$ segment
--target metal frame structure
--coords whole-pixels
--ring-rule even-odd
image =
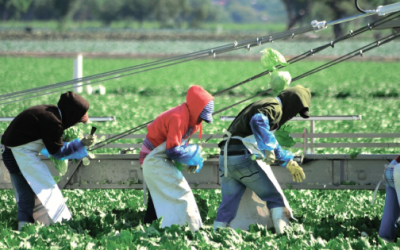
[[[103,122],[116,121],[116,117],[114,116],[107,116],[105,117],[89,117],[89,121],[90,120],[93,122]],[[16,117],[0,117],[0,122],[10,122]]]
[[[357,134],[341,133],[312,133],[307,133],[306,128],[303,133],[290,134],[294,138],[303,138],[303,142],[297,143],[292,147],[297,148],[302,148],[304,152],[304,158],[302,166],[306,175],[305,181],[299,184],[292,181],[292,177],[286,169],[276,165],[271,166],[273,171],[283,189],[366,189],[373,190],[382,177],[384,166],[397,156],[388,154],[384,155],[359,155],[355,156],[334,154],[314,154],[309,152],[315,148],[331,148],[346,147],[350,148],[367,147],[399,147],[400,143],[313,143],[308,143],[308,139],[321,138],[400,138],[400,133],[362,133]],[[81,161],[69,161],[68,171],[62,178],[58,184],[61,189],[143,189],[143,175],[139,160],[139,155],[126,153],[142,146],[138,143],[115,143],[104,146],[108,148],[120,148],[120,154],[96,154],[90,160],[90,164],[85,167]],[[189,174],[183,170],[183,174],[192,188],[207,189],[215,189],[220,188],[219,169],[219,155],[213,155],[205,161],[203,169],[198,174]],[[0,158],[0,189],[12,189],[9,174]],[[320,117],[310,117],[309,121],[315,126],[315,121],[322,120],[360,120],[361,116]],[[59,175],[51,161],[43,157],[53,175]],[[145,134],[132,134],[125,137],[127,139],[144,139]],[[207,143],[202,146],[208,148],[217,148],[217,143]],[[222,138],[223,134],[216,134],[213,138]],[[292,120],[305,121],[303,118],[297,117]],[[208,138],[211,134],[204,134],[202,138]],[[379,189],[384,189],[385,185],[381,185]],[[104,135],[109,138],[114,135]]]
[[[382,178],[385,165],[398,155],[357,155],[354,159],[349,155],[336,155],[306,154],[302,166],[306,176],[304,182],[299,184],[292,181],[290,173],[284,168],[273,165],[272,169],[278,181],[283,189],[366,189],[371,190],[375,189],[376,185]],[[61,180],[58,184],[61,189],[143,189],[143,174],[139,162],[139,154],[109,155],[102,155],[98,154],[91,160],[89,166],[84,166],[81,161],[76,162],[70,161],[67,173],[63,176]],[[183,170],[183,174],[192,188],[207,189],[216,189],[220,188],[220,184],[218,164],[219,161],[218,156],[213,156],[205,161],[203,169],[198,174],[190,174]],[[12,187],[9,175],[1,159],[0,164],[0,189],[11,189]],[[58,174],[50,160],[43,158],[53,175]],[[381,185],[380,189],[384,189],[384,185]]]

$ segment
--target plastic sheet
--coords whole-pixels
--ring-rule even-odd
[[[273,133],[268,130],[270,130],[269,121],[267,117],[260,113],[256,113],[252,118],[250,122],[251,129],[257,142],[257,145],[260,150],[267,150],[272,151],[273,149],[277,160],[285,161],[280,165],[285,167],[290,160],[294,158],[293,154],[285,150],[280,146]]]
[[[250,126],[257,142],[258,148],[261,150],[267,150],[271,151],[275,149],[279,144],[274,135],[270,130],[269,122],[268,118],[264,115],[260,113],[258,113],[254,115],[250,121]]]

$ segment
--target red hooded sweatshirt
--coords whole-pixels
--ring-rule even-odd
[[[167,150],[177,146],[180,146],[182,139],[186,139],[196,132],[200,129],[200,138],[201,136],[201,122],[197,123],[200,114],[210,100],[214,100],[214,97],[201,87],[196,85],[189,87],[186,98],[186,102],[161,114],[150,124],[147,127],[148,132],[146,137],[155,148],[165,141]]]

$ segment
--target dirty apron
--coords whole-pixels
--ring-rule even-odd
[[[53,222],[61,222],[63,218],[67,220],[71,219],[71,214],[65,203],[61,192],[54,180],[46,164],[39,159],[38,154],[44,147],[44,142],[40,139],[17,147],[9,147],[11,150],[22,174],[38,198],[35,202],[34,218],[47,224],[43,219],[46,220],[47,216],[40,209],[39,200],[46,210],[49,218],[48,223],[49,225]]]
[[[146,157],[142,165],[144,178],[147,186],[150,190],[156,212],[158,218],[163,217],[162,226],[163,227],[171,226],[172,224],[185,225],[188,223],[192,231],[197,231],[203,225],[197,205],[190,187],[180,171],[176,168],[174,164],[166,155],[166,142],[164,142],[150,152]]]
[[[266,201],[261,200],[253,191],[248,188],[247,187],[241,199],[236,216],[230,223],[230,227],[235,229],[239,228],[243,230],[249,230],[249,226],[252,224],[262,224],[268,228],[272,228],[273,224],[270,212],[266,205]],[[229,175],[227,164],[227,157],[228,145],[231,138],[241,140],[251,154],[254,154],[262,156],[263,154],[258,147],[254,135],[251,135],[246,137],[232,136],[229,131],[223,131],[228,137],[224,139],[226,142],[224,146],[224,166],[225,176]],[[288,210],[292,219],[294,219],[292,211],[286,198],[282,190],[271,169],[271,167],[261,160],[256,160],[257,163],[271,181],[277,190],[281,195],[285,206]]]

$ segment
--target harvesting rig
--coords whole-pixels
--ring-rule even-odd
[[[271,166],[282,189],[375,189],[376,185],[382,180],[383,167],[398,155],[371,154],[367,155],[325,154],[315,154],[315,148],[324,148],[345,147],[350,148],[373,147],[399,147],[400,143],[315,143],[314,138],[400,138],[400,133],[384,134],[373,133],[359,134],[350,134],[314,133],[316,122],[323,120],[361,120],[361,115],[329,117],[318,116],[307,119],[310,123],[310,130],[304,129],[303,133],[290,134],[294,138],[299,138],[303,140],[292,147],[303,149],[303,156],[295,158],[301,165],[306,175],[306,180],[302,183],[293,182],[290,174],[280,166]],[[308,26],[279,33],[241,41],[213,48],[130,67],[81,78],[33,89],[26,90],[0,96],[0,105],[3,105],[60,91],[75,84],[88,85],[164,67],[170,66],[205,57],[214,57],[227,52],[242,49],[250,50],[252,47],[286,38],[293,38],[297,35],[312,31],[318,31],[337,24],[373,15],[383,16],[380,19],[361,28],[322,46],[310,50],[287,61],[292,64],[315,54],[340,42],[354,37],[366,31],[380,29],[394,29],[392,34],[360,48],[292,79],[292,82],[354,57],[362,55],[373,49],[384,45],[400,36],[400,3],[377,7],[375,10],[364,11],[360,9],[361,14],[329,22],[323,21],[314,21]],[[150,121],[122,133],[114,135],[105,135],[105,139],[92,146],[91,151],[101,148],[120,148],[120,154],[95,154],[90,161],[90,165],[84,165],[82,160],[77,162],[69,161],[68,170],[58,184],[61,189],[144,189],[143,175],[139,162],[139,155],[126,153],[135,149],[140,149],[141,143],[118,143],[118,139],[144,139],[145,134],[134,134],[145,128]],[[192,188],[209,189],[220,189],[220,182],[218,164],[218,155],[211,155],[205,162],[202,170],[196,174],[182,173]],[[0,161],[0,189],[12,189],[10,177],[1,159]],[[265,71],[215,94],[215,96],[265,75],[270,72]],[[211,135],[204,134],[203,138],[221,139],[223,134]],[[54,175],[58,174],[51,162],[43,157]],[[204,143],[203,148],[218,148],[216,143]],[[214,112],[215,116],[228,108],[250,99],[250,98]],[[229,121],[233,117],[220,117],[221,120]],[[256,95],[259,96],[271,90],[267,90]],[[302,120],[303,118],[296,117],[291,120]],[[108,120],[113,118],[98,118]],[[384,185],[379,186],[383,189]]]

